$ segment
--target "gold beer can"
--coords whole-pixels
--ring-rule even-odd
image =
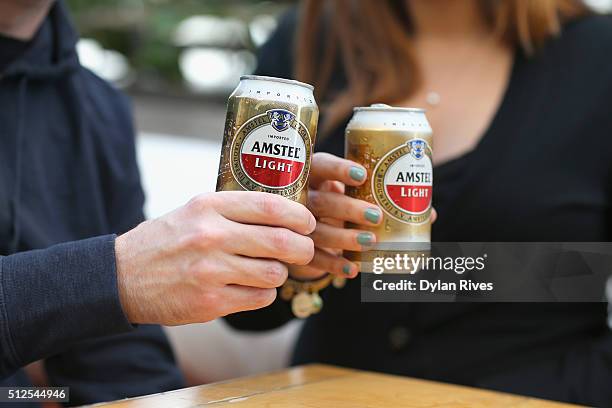
[[[367,181],[359,187],[347,187],[347,195],[379,206],[383,212],[383,222],[378,226],[364,228],[376,233],[377,243],[364,252],[345,251],[345,257],[360,264],[362,272],[370,272],[372,259],[376,257],[395,257],[399,255],[420,256],[430,254],[433,175],[432,148],[432,130],[423,109],[393,107],[381,104],[376,104],[368,107],[357,107],[346,129],[345,138],[345,157],[364,166],[367,171]],[[363,226],[349,225],[349,227],[364,229]]]
[[[257,191],[278,194],[306,205],[309,173],[318,120],[319,112],[313,93],[313,86],[297,81],[278,78],[248,75],[240,77],[240,82],[229,98],[216,191],[240,190]]]

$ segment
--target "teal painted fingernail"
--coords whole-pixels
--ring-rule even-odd
[[[363,168],[355,166],[350,168],[349,174],[351,178],[357,181],[362,181],[364,180],[366,176],[366,172]]]
[[[376,224],[379,222],[380,218],[381,215],[379,211],[375,209],[370,208],[365,211],[364,215],[366,219],[372,223]]]
[[[362,245],[366,245],[370,244],[373,240],[373,237],[371,233],[359,233],[357,237],[357,239],[358,243]]]
[[[344,265],[342,270],[344,274],[349,275],[350,275],[351,271],[351,265],[347,264],[348,265]]]

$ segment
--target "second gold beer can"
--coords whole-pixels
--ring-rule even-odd
[[[362,271],[367,272],[367,263],[375,256],[393,256],[397,253],[407,253],[417,256],[429,253],[431,236],[432,190],[433,187],[432,130],[423,109],[394,107],[380,104],[354,109],[354,114],[346,129],[345,140],[345,157],[364,166],[367,171],[367,181],[359,187],[347,187],[347,194],[352,197],[367,201],[380,207],[383,212],[383,221],[379,226],[367,228],[377,235],[377,243],[368,252],[344,252],[348,259],[361,263]],[[356,225],[352,227],[363,229],[365,227]]]
[[[240,83],[229,98],[217,184],[217,191],[238,190],[259,191],[278,194],[306,205],[309,173],[318,120],[319,112],[313,93],[313,86],[293,80],[249,75],[241,77]]]

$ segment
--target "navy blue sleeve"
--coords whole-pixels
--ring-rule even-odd
[[[0,378],[5,378],[22,366],[36,360],[62,351],[82,340],[99,336],[127,332],[133,329],[124,314],[119,300],[116,277],[114,245],[114,235],[110,235],[53,246],[46,249],[23,252],[0,258]]]
[[[50,383],[57,386],[69,386],[71,390],[71,405],[87,404],[161,392],[184,387],[184,380],[175,360],[168,340],[161,327],[141,325],[129,333],[108,336],[81,342],[45,360],[45,366]],[[134,227],[144,220],[143,210],[144,198],[136,157],[134,132],[130,106],[127,98],[119,94],[107,84],[92,74],[85,72],[85,80],[90,89],[88,94],[91,110],[89,120],[105,124],[104,140],[97,147],[101,157],[100,162],[104,168],[104,204],[112,232],[120,234]]]
[[[161,327],[150,325],[142,325],[130,333],[106,337],[82,342],[66,351],[45,360],[45,366],[51,385],[70,387],[70,405],[80,405],[114,400],[162,392],[184,387],[184,381],[181,373],[174,361],[173,352]]]

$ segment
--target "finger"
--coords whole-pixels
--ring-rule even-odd
[[[265,259],[250,258],[238,255],[229,255],[225,263],[225,267],[219,269],[218,273],[222,274],[220,281],[226,284],[232,284],[260,288],[274,288],[279,287],[286,281],[288,274],[288,270],[286,265],[278,261]]]
[[[359,270],[358,266],[354,263],[341,256],[334,255],[319,248],[316,248],[314,257],[308,265],[310,267],[333,274],[349,278],[353,278],[357,276]]]
[[[355,251],[361,251],[370,249],[370,245],[376,242],[376,236],[372,232],[345,228],[319,223],[316,229],[310,236],[313,240],[316,247],[330,248]]]
[[[317,188],[324,182],[328,180],[334,180],[339,181],[347,185],[357,186],[363,184],[367,177],[367,172],[364,167],[352,161],[345,159],[326,153],[317,153],[313,155],[311,169],[310,184],[313,188]]]
[[[224,315],[245,311],[254,310],[268,306],[273,303],[276,298],[277,293],[277,289],[266,289],[235,285],[228,285],[220,289],[223,302],[221,302],[221,313]]]
[[[302,205],[279,195],[269,193],[241,191],[225,191],[202,196],[209,199],[216,210],[227,219],[240,223],[274,226],[286,228],[301,234],[307,235],[313,231],[316,225],[316,221],[311,213]],[[208,204],[204,201],[203,205]]]
[[[323,217],[318,220],[317,224],[322,223],[339,227],[344,227],[345,223],[344,221],[332,218],[324,217]]]
[[[320,279],[329,274],[325,271],[314,268],[309,265],[292,265],[288,267],[289,271],[290,278],[306,281],[311,281]]]
[[[378,207],[368,202],[336,193],[317,191],[309,191],[308,201],[307,206],[317,218],[332,218],[350,222],[361,225],[379,225],[382,221],[382,212]]]
[[[318,191],[337,192],[335,193],[345,194],[345,184],[341,182],[333,180],[327,180],[319,185],[317,189]]]
[[[437,212],[434,207],[433,209],[432,207],[431,218],[431,222],[432,224],[437,220],[438,214],[437,216]]]
[[[292,264],[306,264],[310,262],[314,253],[314,244],[311,238],[296,233],[286,228],[281,228],[233,223],[227,228],[230,228],[230,235],[236,238],[224,240],[223,244],[226,249],[233,253],[254,258],[266,258],[273,259]]]

